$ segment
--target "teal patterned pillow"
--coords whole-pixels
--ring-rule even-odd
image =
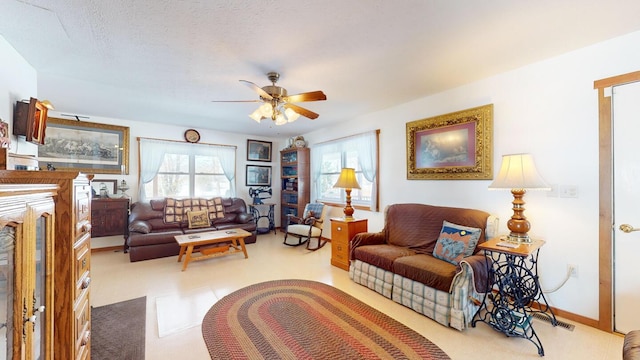
[[[437,258],[448,262],[457,265],[464,257],[472,255],[480,237],[482,230],[477,228],[463,226],[443,221],[443,226],[432,255]]]

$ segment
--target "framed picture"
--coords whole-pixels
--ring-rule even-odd
[[[9,124],[5,122],[0,119],[0,148],[9,148],[10,143],[9,130]]]
[[[129,174],[129,128],[120,126],[54,118],[49,118],[47,122],[45,145],[39,146],[38,157],[40,168],[46,168],[49,163],[58,170],[76,170],[91,174]]]
[[[110,179],[96,179],[94,178],[91,183],[92,188],[95,192],[98,197],[101,195],[101,189],[106,187],[107,194],[109,196],[117,194],[117,187],[118,181]]]
[[[271,162],[272,156],[272,142],[253,140],[248,139],[247,142],[247,161],[258,161]]]
[[[246,186],[271,186],[272,167],[270,166],[246,165]]]
[[[493,178],[492,164],[493,160],[492,138],[493,132],[493,103],[479,107],[425,119],[410,122],[406,124],[407,148],[407,179],[433,179],[440,180],[467,179],[484,180]]]

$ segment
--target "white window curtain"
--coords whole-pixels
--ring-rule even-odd
[[[142,202],[147,199],[144,186],[155,178],[164,159],[166,153],[172,154],[195,155],[218,157],[221,164],[223,171],[231,186],[230,190],[232,198],[236,196],[235,179],[235,162],[236,148],[232,146],[205,144],[191,144],[172,141],[153,139],[139,138],[140,177],[138,186],[139,190],[139,198]]]
[[[322,158],[323,154],[333,153],[338,152],[343,153],[347,151],[353,151],[357,152],[359,166],[362,171],[364,177],[373,184],[373,189],[369,206],[370,210],[376,211],[377,197],[377,172],[377,130],[372,131],[314,145],[311,152],[311,166],[314,179],[318,179],[321,172]],[[315,193],[320,194],[319,182],[315,182]]]

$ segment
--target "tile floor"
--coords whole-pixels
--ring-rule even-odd
[[[239,254],[191,263],[185,272],[181,272],[181,264],[177,263],[177,256],[140,262],[130,263],[127,255],[120,252],[93,252],[91,306],[99,306],[147,295],[146,360],[176,359],[210,359],[201,334],[200,325],[202,314],[215,300],[245,286],[262,281],[293,278],[320,281],[334,286],[385,313],[418,332],[439,346],[453,359],[539,359],[535,345],[524,339],[508,338],[482,323],[462,332],[445,327],[350,280],[346,271],[330,265],[331,248],[330,244],[315,252],[307,251],[304,246],[290,247],[282,244],[282,234],[260,234],[257,243],[248,245],[249,258],[245,259]],[[534,319],[533,323],[545,349],[545,359],[621,359],[622,337],[579,324],[571,331]]]

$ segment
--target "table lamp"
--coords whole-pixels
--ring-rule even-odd
[[[507,226],[510,231],[508,238],[509,241],[521,243],[531,243],[528,233],[530,229],[530,224],[523,213],[525,209],[523,197],[527,190],[550,190],[550,188],[538,173],[535,166],[532,156],[529,154],[510,154],[508,155],[503,155],[501,167],[497,178],[490,184],[489,189],[506,189],[511,190],[514,198],[513,203],[513,215],[507,223]]]
[[[357,181],[355,170],[354,168],[343,168],[337,181],[333,187],[336,188],[341,188],[345,189],[346,197],[346,205],[343,211],[345,215],[345,220],[353,220],[354,209],[351,205],[351,193],[352,189],[361,189]]]

